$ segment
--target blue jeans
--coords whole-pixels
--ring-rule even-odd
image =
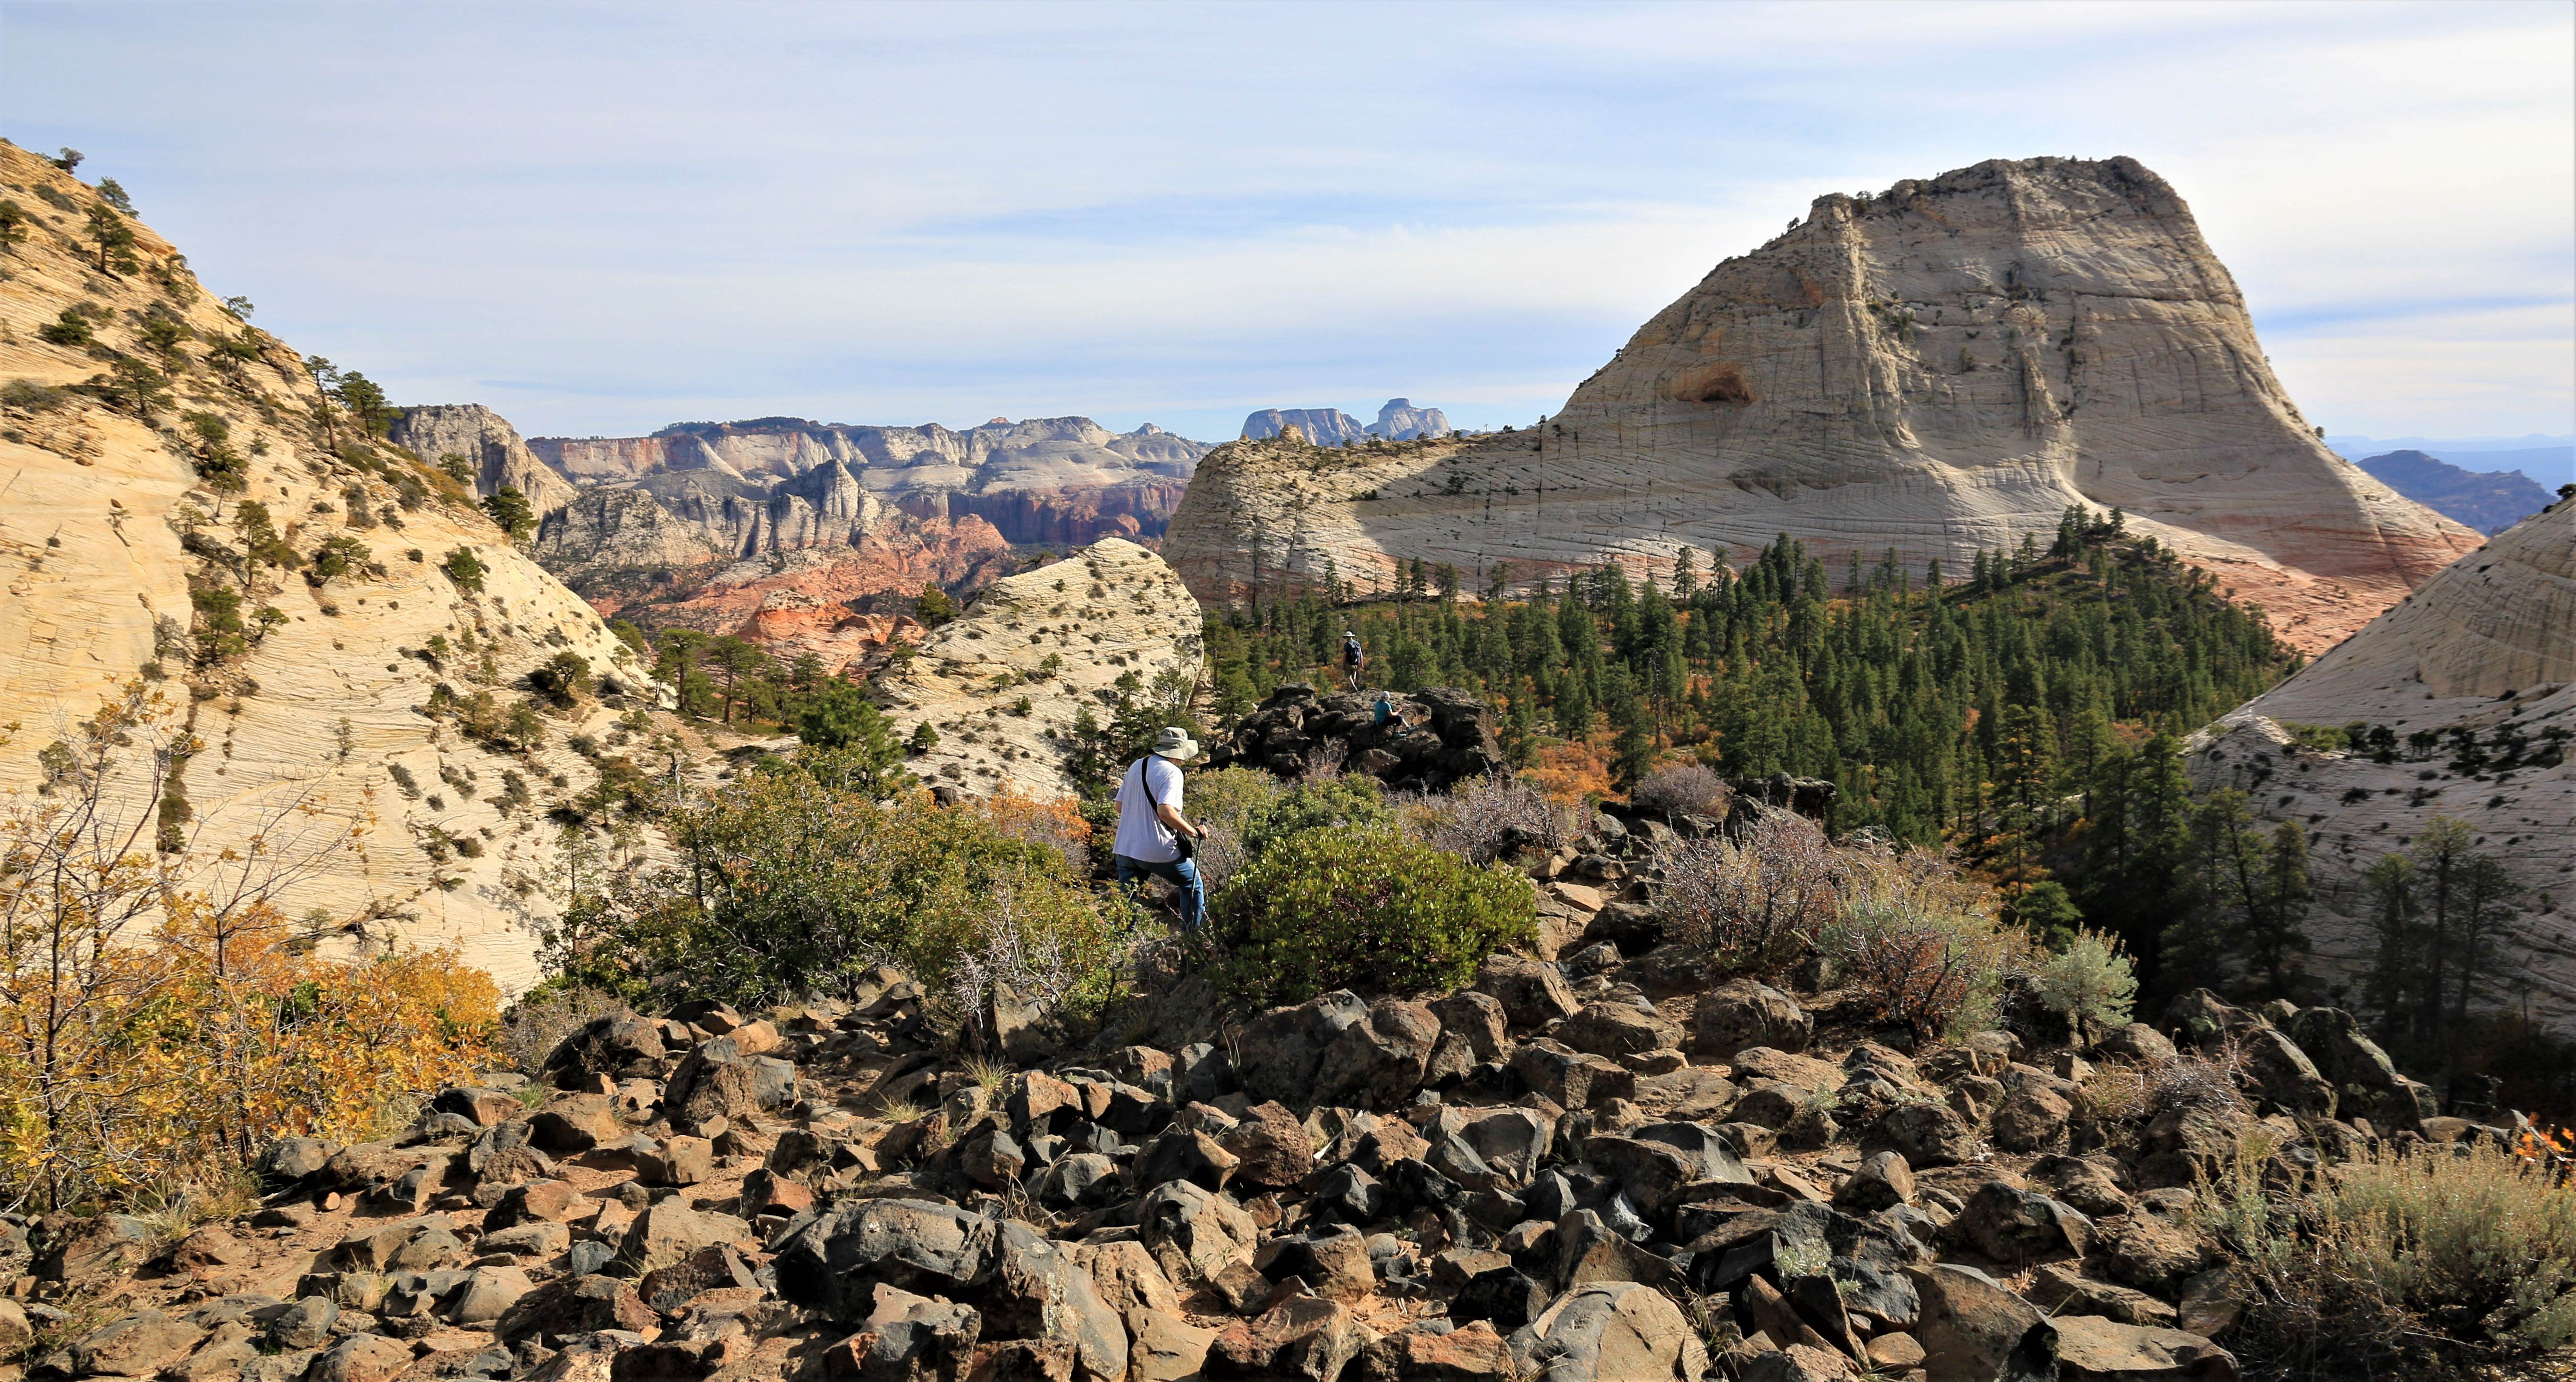
[[[1188,859],[1160,862],[1144,861],[1121,855],[1113,855],[1118,883],[1131,897],[1139,896],[1141,880],[1149,876],[1163,879],[1176,885],[1180,891],[1180,908],[1182,927],[1185,932],[1195,932],[1203,916],[1206,902],[1204,885],[1193,861]]]

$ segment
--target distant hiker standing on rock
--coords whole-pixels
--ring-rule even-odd
[[[1193,859],[1201,831],[1182,815],[1184,788],[1181,764],[1195,758],[1201,749],[1182,727],[1163,728],[1153,749],[1128,767],[1118,793],[1119,822],[1112,852],[1118,883],[1131,897],[1138,894],[1144,877],[1159,877],[1179,887],[1182,928],[1195,933],[1205,912],[1205,889]]]
[[[1355,691],[1360,689],[1362,668],[1365,664],[1365,655],[1362,643],[1354,631],[1345,630],[1342,655],[1348,689]]]

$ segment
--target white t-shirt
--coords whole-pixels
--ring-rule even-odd
[[[1183,808],[1183,773],[1177,764],[1157,755],[1148,754],[1126,771],[1118,796],[1120,815],[1113,853],[1143,862],[1170,862],[1180,858],[1176,833],[1158,818],[1156,804],[1169,804],[1177,813]]]

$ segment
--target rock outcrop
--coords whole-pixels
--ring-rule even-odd
[[[316,387],[293,348],[235,318],[201,287],[166,241],[135,223],[134,264],[105,273],[83,233],[97,193],[34,155],[0,143],[0,194],[33,213],[0,295],[0,554],[9,571],[0,609],[0,720],[22,726],[0,756],[0,790],[25,791],[44,779],[39,753],[138,675],[161,690],[201,746],[178,773],[179,831],[192,854],[242,848],[292,802],[310,802],[327,822],[376,817],[366,850],[334,854],[284,894],[289,915],[324,914],[331,945],[452,943],[510,988],[536,978],[530,918],[552,906],[531,883],[553,862],[549,802],[589,785],[595,769],[564,745],[575,732],[612,738],[617,709],[650,703],[651,685],[583,601],[513,548],[454,481],[388,447],[352,437],[345,413],[326,436]],[[526,675],[563,651],[581,655],[605,694],[538,717],[540,744],[505,748],[432,711],[441,686],[458,702],[487,694],[497,711],[526,696]],[[116,402],[72,389],[120,369],[150,386],[148,401],[111,385]],[[482,573],[463,582],[449,573],[456,553],[472,554]],[[325,576],[323,544],[341,542],[346,569]]]
[[[530,450],[512,425],[481,404],[415,406],[403,410],[390,426],[387,439],[435,465],[452,456],[461,457],[474,473],[477,496],[488,496],[512,487],[526,497],[536,515],[542,517],[566,506],[577,496],[573,487]]]
[[[1369,434],[1386,440],[1410,440],[1419,437],[1438,437],[1447,435],[1452,431],[1442,410],[1435,408],[1417,408],[1406,398],[1392,398],[1382,405],[1376,421],[1367,428]]]
[[[2240,1155],[2276,1183],[2359,1156],[2449,1157],[2458,1143],[2502,1144],[2521,1126],[2440,1117],[2339,1010],[2244,1011],[2202,991],[2084,1051],[1991,1031],[1906,1055],[1837,1025],[1831,1045],[1804,1039],[1836,999],[1742,984],[1698,994],[1664,946],[1632,959],[1598,944],[1560,963],[1500,954],[1436,1002],[1336,991],[1229,1023],[1225,1041],[1123,1045],[1135,1032],[1053,1033],[999,1068],[939,1044],[924,985],[886,968],[850,977],[844,993],[752,1014],[712,1000],[596,1017],[538,1063],[436,1091],[399,1139],[344,1146],[300,1136],[269,1148],[259,1208],[200,1228],[147,1266],[149,1226],[131,1217],[50,1215],[22,1234],[0,1327],[57,1324],[39,1366],[63,1377],[385,1379],[434,1371],[494,1379],[1047,1378],[1070,1382],[1282,1377],[1324,1382],[1707,1382],[1711,1379],[2233,1379],[2236,1341],[2269,1355],[2251,1281],[2195,1210],[2194,1182]],[[1718,1050],[1683,1035],[1693,1005],[1754,1001],[1803,1054],[1765,1044]],[[2203,1081],[2189,1106],[2139,1100],[2140,1077],[2178,1069]],[[2205,1060],[2224,1045],[2270,1052],[2273,1064]],[[2084,1108],[2042,1130],[2027,1112]]]
[[[1211,746],[1208,762],[1213,769],[1237,763],[1293,779],[1321,769],[1367,774],[1401,790],[1441,791],[1458,780],[1486,775],[1506,766],[1488,706],[1450,687],[1387,696],[1387,717],[1378,718],[1375,693],[1359,692],[1318,696],[1313,687],[1294,683],[1281,687],[1242,720],[1228,740]]]
[[[1314,446],[1339,447],[1369,439],[1372,430],[1350,414],[1331,408],[1306,408],[1290,409],[1270,408],[1252,412],[1245,420],[1240,435],[1245,441],[1282,437],[1292,426]]]
[[[1324,451],[1272,439],[1235,441],[1204,459],[1164,547],[1196,595],[1209,602],[1321,581],[1329,564],[1343,581],[1392,584],[1396,563],[1422,558],[1484,577],[1503,564],[1515,582],[1611,560],[1661,572],[1684,546],[1743,556],[1784,531],[1833,563],[1852,551],[1962,569],[1976,551],[2049,536],[2066,506],[2125,510],[2131,530],[2160,539],[2269,611],[2285,639],[2312,653],[2330,646],[2476,543],[2475,534],[2395,494],[2325,448],[2269,370],[2239,292],[2172,188],[2131,159],[1993,161],[1866,197],[1822,196],[1804,221],[1752,254],[1725,262],[1646,325],[1539,428],[1468,439]]]
[[[1158,555],[1115,537],[1095,544],[1067,560],[997,580],[983,590],[962,617],[934,631],[876,682],[888,714],[905,737],[926,722],[938,737],[937,747],[910,760],[911,769],[931,784],[974,797],[1006,789],[1041,800],[1073,795],[1077,786],[1066,774],[1076,716],[1086,706],[1105,724],[1123,681],[1141,693],[1167,671],[1186,681],[1195,677],[1203,653],[1201,608]]]
[[[2401,450],[2364,458],[2357,463],[2368,474],[2404,495],[2458,522],[2490,535],[2502,532],[2550,505],[2552,493],[2520,470],[2470,471],[2420,451]]]
[[[2198,786],[2243,788],[2266,816],[2300,820],[2309,833],[2318,904],[2309,924],[2323,973],[2352,985],[2377,945],[2362,875],[2385,854],[2399,851],[2435,813],[2458,818],[2475,830],[2476,848],[2496,856],[2527,889],[2521,914],[2507,928],[2495,999],[2565,1028],[2576,1028],[2576,938],[2567,916],[2576,903],[2576,752],[2548,750],[2551,729],[2576,736],[2576,500],[2563,500],[2456,562],[2305,669],[2194,737],[2191,768]],[[2284,726],[2342,727],[2354,723],[2385,729],[2391,742],[2385,751],[2307,749]],[[2463,765],[2455,747],[2459,730],[2480,744],[2479,762]],[[2418,733],[2437,737],[2429,750],[2407,744]],[[2524,748],[2508,756],[2499,736]]]

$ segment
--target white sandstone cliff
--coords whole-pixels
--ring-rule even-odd
[[[388,430],[388,439],[436,465],[451,455],[462,457],[474,471],[477,496],[490,496],[505,488],[516,488],[528,501],[534,514],[542,518],[572,502],[578,494],[572,486],[536,456],[509,422],[480,404],[414,406],[405,409]]]
[[[1743,556],[1784,531],[1834,562],[1851,551],[1963,568],[1976,551],[2049,535],[2066,505],[2125,509],[2131,530],[2157,537],[2267,609],[2289,643],[2321,652],[2477,542],[2475,534],[2398,495],[2325,448],[2269,370],[2238,291],[2171,187],[2132,160],[1988,162],[1869,197],[1823,196],[1805,221],[1752,254],[1725,262],[1647,324],[1543,426],[1470,440],[1373,446],[1328,454],[1274,440],[1233,442],[1204,459],[1163,548],[1202,601],[1320,580],[1328,561],[1345,580],[1390,582],[1397,562],[1419,557],[1480,574],[1506,562],[1516,582],[1611,559],[1659,571],[1685,546]]]
[[[2307,668],[2194,737],[2190,771],[2199,787],[2244,789],[2258,812],[2272,819],[2298,819],[2309,833],[2316,904],[2310,924],[2319,972],[2355,986],[2377,943],[2362,875],[2382,856],[2402,850],[2437,813],[2470,825],[2476,848],[2495,855],[2527,890],[2520,916],[2507,928],[2483,1003],[2521,1009],[2564,1030],[2576,1030],[2576,751],[2555,765],[2469,774],[2450,770],[2449,730],[2464,727],[2490,742],[2499,726],[2514,725],[2536,748],[2551,727],[2576,733],[2576,500],[2562,500],[2456,562]],[[2304,750],[2282,725],[2344,726],[2355,721],[2388,728],[2396,739],[2431,730],[2446,742],[2428,758],[2403,750],[2386,765],[2361,752]]]

